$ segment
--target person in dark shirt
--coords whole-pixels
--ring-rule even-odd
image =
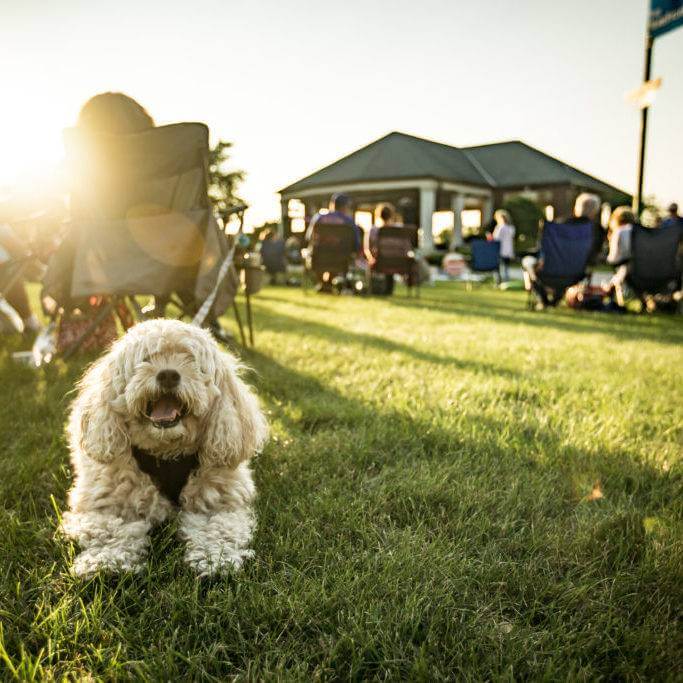
[[[395,212],[393,208],[390,204],[384,204],[379,207],[379,212],[376,212],[376,224],[369,231],[366,237],[365,252],[367,261],[372,271],[378,256],[378,250],[379,232],[385,227],[394,227],[395,216]],[[383,285],[380,289],[381,293],[388,295],[392,295],[394,288],[394,276],[391,272],[380,276],[373,274],[373,280],[384,280]]]
[[[315,241],[317,227],[323,225],[348,225],[353,232],[354,250],[355,255],[362,255],[362,230],[355,222],[353,218],[353,210],[351,198],[345,194],[337,193],[332,196],[329,205],[329,209],[327,213],[317,212],[311,220],[306,233],[306,242],[310,250]],[[316,273],[318,280],[318,290],[324,292],[332,292],[332,284],[329,272]]]
[[[356,247],[356,252],[360,252],[362,241],[362,233],[360,227],[354,222],[353,215],[352,202],[350,197],[342,193],[337,193],[332,196],[329,205],[329,209],[327,213],[316,213],[311,220],[306,233],[306,243],[310,246],[317,225],[322,224],[347,224],[353,226],[355,231]]]
[[[271,229],[266,229],[259,237],[258,248],[263,264],[269,276],[270,284],[276,284],[277,274],[286,272],[286,248],[285,241],[274,233]]]
[[[679,208],[677,203],[673,203],[669,205],[667,212],[667,216],[663,219],[661,223],[661,227],[664,227],[677,224],[683,227],[683,218],[679,215],[678,210]]]

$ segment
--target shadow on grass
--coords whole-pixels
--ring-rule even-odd
[[[306,320],[268,309],[267,314],[258,316],[258,326],[275,332],[295,334],[303,336],[315,337],[329,342],[345,345],[352,344],[387,353],[399,353],[419,361],[449,366],[466,370],[512,377],[518,376],[517,372],[505,367],[478,361],[465,360],[452,356],[445,356],[418,349],[410,345],[391,340],[384,337],[363,333],[355,332],[316,321]]]
[[[505,490],[522,470],[536,470],[555,474],[558,478],[557,496],[573,507],[582,495],[577,488],[576,475],[583,473],[586,485],[591,485],[594,479],[608,480],[614,489],[652,509],[663,507],[675,500],[683,479],[679,474],[630,458],[621,451],[614,451],[598,446],[596,451],[581,450],[567,444],[566,434],[557,433],[544,424],[519,425],[517,442],[507,450],[500,448],[495,436],[510,427],[504,421],[482,416],[467,416],[468,433],[474,424],[482,438],[474,439],[456,426],[446,429],[435,426],[432,414],[423,418],[392,409],[378,409],[375,405],[346,397],[314,377],[284,366],[265,354],[251,350],[247,355],[248,362],[257,372],[258,391],[272,404],[288,404],[296,409],[296,418],[281,409],[274,415],[291,431],[316,436],[341,428],[362,436],[363,441],[346,444],[353,452],[353,465],[370,467],[406,465],[409,469],[418,462],[440,461],[447,465],[454,458],[466,463],[470,476],[496,477],[496,487]],[[357,474],[350,467],[349,476],[354,479]],[[510,394],[510,402],[515,403],[514,394]]]
[[[551,309],[541,312],[531,312],[526,310],[522,301],[518,300],[519,306],[501,306],[494,302],[468,301],[461,297],[451,301],[435,298],[416,300],[394,297],[388,300],[391,306],[414,308],[421,308],[471,317],[486,318],[498,322],[523,323],[533,327],[539,327],[575,333],[607,334],[621,340],[654,341],[661,343],[678,345],[683,343],[683,322],[679,316],[649,316],[621,315],[582,311],[570,311],[566,309]]]
[[[25,648],[54,672],[86,670],[95,677],[111,675],[110,661],[120,656],[119,676],[160,677],[171,680],[235,677],[272,678],[276,666],[298,665],[301,679],[321,671],[338,678],[409,678],[412,651],[425,649],[425,671],[437,668],[445,678],[461,662],[470,676],[490,678],[510,670],[516,653],[489,641],[480,624],[506,615],[523,643],[515,670],[520,677],[534,677],[567,641],[572,660],[555,668],[584,664],[607,676],[617,669],[661,673],[674,662],[673,648],[665,649],[676,632],[675,614],[661,605],[676,604],[673,564],[643,536],[643,517],[675,500],[681,480],[615,452],[585,452],[566,445],[566,437],[538,424],[514,429],[529,447],[501,447],[494,437],[504,426],[504,417],[469,416],[478,427],[476,434],[455,424],[445,427],[424,414],[416,415],[348,398],[316,377],[294,369],[257,350],[245,350],[244,357],[256,369],[259,392],[297,443],[271,443],[257,465],[259,528],[255,539],[256,559],[238,576],[202,585],[182,563],[182,548],[169,525],[154,534],[149,573],[112,580],[100,576],[85,585],[65,577],[66,558],[57,559],[46,516],[33,514],[25,504],[18,513],[23,545],[0,564],[0,592],[7,596],[6,642],[14,653]],[[0,363],[0,383],[11,390],[1,398],[4,410],[13,408],[10,441],[18,440],[39,411],[31,398],[47,380],[48,403],[62,395],[85,365],[55,366],[56,377],[17,369],[4,361]],[[58,476],[60,461],[35,459],[0,483],[0,490],[19,490],[23,499],[42,499],[49,493],[36,476],[41,469]],[[591,507],[580,502],[572,477],[583,472],[603,479],[607,498]],[[612,646],[637,628],[652,651],[646,667],[639,649]],[[386,339],[350,334],[343,340],[385,350]],[[527,664],[528,643],[543,637],[541,664]],[[305,329],[320,338],[340,339],[340,331],[327,325]],[[36,423],[37,438],[49,439],[53,424]],[[293,318],[273,316],[275,329],[291,329]],[[63,402],[59,402],[52,420],[63,423]],[[56,655],[45,655],[43,647],[56,641]],[[467,653],[455,650],[461,642],[469,643]],[[657,562],[648,568],[647,557],[656,553]],[[400,344],[389,349],[408,353]],[[414,599],[424,608],[408,607]],[[347,642],[347,650],[332,641]]]

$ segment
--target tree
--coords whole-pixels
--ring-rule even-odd
[[[539,225],[543,217],[543,213],[536,203],[528,198],[521,196],[517,196],[510,199],[504,204],[503,208],[509,212],[516,229],[516,241],[519,249],[523,251],[533,246],[538,238]]]
[[[245,179],[245,172],[241,170],[228,170],[228,164],[230,156],[230,149],[233,143],[223,140],[219,140],[209,153],[209,197],[215,210],[221,212],[233,206],[245,203],[237,194],[237,187]]]

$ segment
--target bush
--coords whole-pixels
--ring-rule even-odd
[[[519,196],[509,200],[504,204],[503,208],[509,212],[516,229],[516,249],[519,251],[524,251],[533,247],[536,243],[538,238],[539,226],[540,221],[544,218],[544,214],[536,203],[525,197]]]

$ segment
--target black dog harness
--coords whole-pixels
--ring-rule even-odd
[[[198,453],[182,455],[174,459],[163,460],[141,449],[133,447],[132,452],[134,458],[142,471],[148,474],[160,492],[174,504],[179,506],[179,495],[187,482],[190,475],[199,465]]]

